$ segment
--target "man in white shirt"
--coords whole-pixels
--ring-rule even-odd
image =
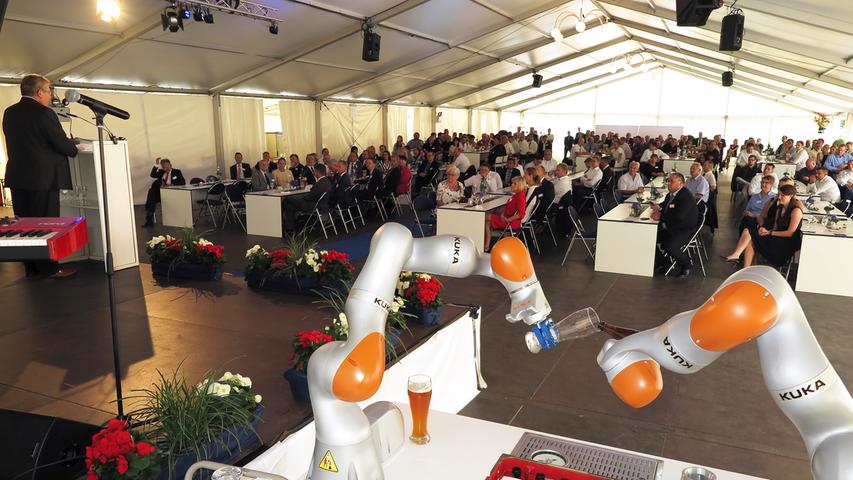
[[[554,194],[555,194],[553,202],[555,204],[559,204],[564,195],[568,194],[571,198],[572,187],[572,183],[568,176],[568,165],[564,163],[559,163],[556,167],[554,171],[556,177],[553,182],[554,186]]]
[[[548,128],[547,131],[546,137],[549,143],[553,144],[554,139],[554,135],[552,133],[550,128]]]
[[[742,149],[738,157],[736,162],[737,166],[745,166],[748,164],[748,160],[751,155],[755,155],[759,163],[763,161],[764,157],[755,148],[754,143],[750,142]],[[775,192],[775,186],[774,188],[774,194]]]
[[[502,188],[502,180],[499,174],[491,171],[488,163],[484,162],[480,166],[478,174],[467,179],[464,183],[465,186],[471,186],[476,193],[484,182],[486,185],[486,191],[489,193],[498,193]]]
[[[690,176],[685,179],[685,187],[693,194],[694,198],[698,201],[708,202],[710,189],[707,181],[702,174],[702,168],[699,163],[692,163],[690,170]]]
[[[821,200],[827,201],[831,203],[835,203],[840,202],[841,198],[839,186],[837,182],[829,176],[828,171],[825,167],[819,167],[816,171],[815,176],[816,180],[814,193],[819,196]]]
[[[789,163],[792,163],[796,164],[796,170],[803,168],[809,158],[809,153],[804,147],[804,143],[801,141],[797,141],[795,149],[790,152],[789,157]]]
[[[573,184],[573,202],[576,209],[580,209],[584,202],[584,197],[589,196],[602,179],[603,173],[600,168],[598,157],[593,156],[586,159],[585,164],[587,168],[583,176]]]
[[[842,200],[849,200],[853,201],[853,159],[848,164],[848,168],[840,171],[836,177],[836,181],[839,186]]]
[[[542,165],[548,173],[554,172],[554,171],[558,164],[553,158],[552,149],[548,148],[544,150],[544,156],[542,160]]]
[[[707,182],[708,182],[710,191],[714,193],[717,189],[717,182],[713,172],[713,162],[707,159],[702,165],[703,171],[703,175]]]
[[[778,189],[779,179],[775,172],[775,165],[771,163],[765,163],[764,165],[763,172],[755,175],[751,181],[748,189],[748,193],[750,196],[758,193],[761,189],[761,179],[765,176],[769,175],[774,177],[774,182],[771,189],[772,193],[776,194]]]
[[[510,142],[514,151],[523,156],[523,151],[526,151],[526,142],[523,146],[520,140],[522,140],[518,134],[516,134],[511,137],[512,138],[511,142]]]
[[[635,193],[640,193],[644,187],[643,179],[639,172],[640,162],[633,161],[629,163],[628,171],[619,178],[617,188],[621,197],[626,198]]]
[[[614,161],[613,167],[617,169],[625,168],[626,163],[626,159],[625,150],[620,146],[621,141],[617,140],[616,144],[614,144],[610,151]]]
[[[640,160],[641,163],[647,163],[650,156],[656,153],[660,159],[667,159],[670,157],[665,153],[657,149],[657,145],[656,142],[651,142],[648,147],[643,153]]]
[[[471,167],[471,163],[467,156],[462,155],[461,149],[457,147],[451,147],[451,164],[455,167],[460,170],[460,175],[464,176],[466,171]]]
[[[536,135],[530,135],[528,138],[528,155],[531,156],[535,156],[538,151],[539,146],[536,140]]]

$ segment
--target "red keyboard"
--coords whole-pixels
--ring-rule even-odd
[[[0,261],[20,261],[49,260],[58,261],[76,252],[85,246],[88,241],[87,223],[85,217],[29,217],[25,218],[5,217],[0,219]]]

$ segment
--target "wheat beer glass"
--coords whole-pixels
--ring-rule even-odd
[[[427,420],[432,391],[431,379],[428,375],[417,374],[409,377],[408,382],[408,394],[410,405],[413,424],[412,434],[410,436],[410,440],[417,444],[426,444],[431,440],[427,430]]]

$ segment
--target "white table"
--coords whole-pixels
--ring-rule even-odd
[[[501,208],[507,203],[508,199],[505,195],[495,195],[480,205],[472,206],[462,203],[455,203],[442,206],[436,209],[436,235],[448,234],[466,236],[470,238],[481,254],[484,250],[486,221],[487,215],[490,211]]]
[[[832,230],[817,222],[825,218],[825,215],[805,215],[801,228],[803,234],[802,245],[799,255],[799,262],[796,286],[797,291],[853,297],[853,285],[850,281],[850,277],[853,272],[853,258],[848,254],[853,246],[853,221],[848,219],[839,223],[846,228],[840,231]],[[812,223],[807,220],[817,220]]]
[[[630,217],[631,203],[621,203],[598,219],[595,261],[595,271],[636,275],[652,277],[654,273],[654,265],[658,222],[650,219],[651,207],[646,207],[638,219]]]
[[[197,201],[204,200],[207,192],[213,184],[199,184],[197,185],[169,186],[161,186],[160,191],[161,200],[162,222],[163,226],[168,226],[186,228],[192,228],[194,225],[194,216],[193,211]]]
[[[663,167],[664,171],[669,172],[674,168],[677,172],[681,173],[686,177],[690,175],[690,169],[692,164],[696,162],[696,158],[682,158],[680,159],[670,158],[663,160]]]
[[[647,187],[660,189],[665,188],[665,178],[664,176],[660,176],[654,178],[645,185]]]
[[[253,192],[247,192],[245,196],[247,229],[247,234],[283,238],[282,220],[283,216],[283,199],[288,196],[305,194],[309,192],[311,187],[309,186],[303,188],[283,190],[272,190]]]
[[[836,215],[844,218],[844,213],[828,201],[821,200],[817,197],[810,208],[806,203],[809,197],[808,195],[797,195],[797,198],[803,202],[806,207],[804,213],[812,215]],[[828,206],[832,206],[832,210],[827,213],[825,209]]]

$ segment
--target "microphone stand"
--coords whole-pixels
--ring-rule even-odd
[[[104,254],[109,296],[109,308],[111,327],[112,344],[117,410],[118,419],[124,419],[123,400],[121,381],[121,366],[119,348],[115,285],[114,280],[114,267],[111,240],[107,188],[105,155],[104,142],[104,131],[106,127],[104,123],[105,112],[98,109],[92,108],[95,115],[95,119],[98,132],[98,140],[100,160],[102,197],[103,207],[103,229],[105,236],[105,249]]]

